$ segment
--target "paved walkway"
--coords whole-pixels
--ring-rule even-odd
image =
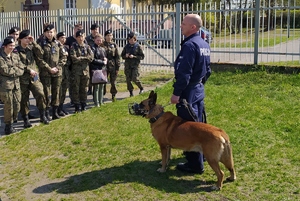
[[[31,122],[33,126],[40,124],[39,119],[39,113],[37,108],[35,105],[35,100],[31,93],[30,100],[30,104],[31,102],[30,108],[31,114],[38,118],[34,119],[31,119],[30,122]],[[3,104],[0,104],[0,120],[1,118],[0,125],[0,138],[4,133],[4,128],[5,126],[3,122]],[[65,101],[64,109],[66,109],[69,113],[68,117],[69,116],[73,114],[74,114],[74,107],[70,107],[70,100],[68,96],[67,97]],[[24,129],[23,125],[24,123],[19,113],[18,123],[14,123],[14,128],[19,131],[23,130]],[[129,97],[129,92],[127,91],[125,92],[118,92],[116,96],[117,101]],[[92,95],[88,95],[87,105],[87,109],[94,107]],[[111,103],[111,94],[109,93],[105,95],[104,99],[104,103]],[[152,87],[144,87],[144,93],[148,93],[148,91],[155,89],[156,85]],[[139,93],[139,89],[137,89],[133,91],[134,95],[138,95]],[[110,88],[108,84],[107,89],[109,89]],[[51,123],[50,121],[50,125],[51,127]]]

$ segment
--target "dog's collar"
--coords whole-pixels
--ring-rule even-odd
[[[156,122],[164,113],[164,111],[161,112],[161,113],[154,117],[149,119],[149,122],[152,123]]]

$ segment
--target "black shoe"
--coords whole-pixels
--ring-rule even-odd
[[[7,135],[17,132],[13,127],[11,124],[6,124],[5,127],[5,135]]]
[[[177,163],[176,169],[177,169],[184,172],[193,173],[201,174],[205,171],[202,169],[203,170],[195,169],[194,169],[190,167],[189,166],[187,163],[179,163],[178,165]]]
[[[133,95],[133,91],[129,91],[130,93],[130,97],[131,97],[135,96]]]
[[[81,103],[81,111],[85,111],[86,109],[86,105],[88,104],[84,103]]]
[[[80,112],[80,108],[79,110],[80,106],[79,104],[75,104],[75,113],[79,113]]]
[[[44,123],[45,124],[49,124],[49,120],[46,118],[45,114],[45,110],[41,110],[39,111],[40,113],[40,122]]]
[[[60,104],[57,110],[58,115],[61,116],[65,116],[66,115],[63,110],[63,106],[64,105]]]
[[[52,109],[52,120],[60,119],[60,116],[58,114],[58,106],[53,106]]]
[[[139,94],[142,94],[144,91],[142,87],[139,92]]]
[[[22,117],[24,121],[24,128],[28,128],[32,127],[32,124],[30,123],[28,115],[23,115]]]

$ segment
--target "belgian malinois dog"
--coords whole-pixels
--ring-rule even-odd
[[[157,94],[152,90],[148,98],[144,100],[139,104],[139,108],[145,118],[150,120],[152,134],[157,141],[160,147],[162,156],[162,160],[161,165],[163,166],[156,171],[161,172],[165,172],[169,161],[170,160],[171,148],[180,149],[186,151],[193,151],[200,152],[205,155],[206,160],[217,176],[217,185],[212,187],[212,190],[221,190],[224,177],[224,172],[220,169],[219,162],[223,163],[230,173],[230,177],[227,178],[228,181],[234,181],[236,177],[234,166],[232,150],[228,135],[221,129],[206,123],[187,121],[184,120],[180,117],[174,115],[170,112],[164,112],[164,108],[160,105],[156,104]]]

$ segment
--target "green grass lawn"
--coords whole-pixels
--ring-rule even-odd
[[[206,162],[204,175],[190,175],[178,171],[174,168],[178,162],[184,162],[181,150],[173,150],[169,170],[162,174],[156,172],[161,158],[159,147],[151,134],[149,122],[142,117],[129,115],[127,105],[132,102],[139,102],[147,97],[148,93],[107,104],[100,108],[93,108],[87,111],[65,118],[53,121],[48,125],[40,125],[6,137],[0,138],[0,197],[2,201],[11,200],[92,200],[129,200],[163,200],[167,201],[223,200],[300,200],[300,134],[300,107],[299,103],[300,95],[300,76],[296,74],[289,74],[267,73],[263,71],[242,73],[233,73],[227,72],[213,73],[206,85],[206,107],[208,122],[225,130],[231,138],[237,179],[234,183],[224,183],[222,190],[217,192],[209,192],[210,186],[216,182],[216,176]],[[172,83],[168,83],[162,87],[156,89],[158,96],[158,103],[166,106],[172,93]],[[165,107],[166,110],[175,112],[175,105]],[[226,177],[230,174],[222,167]]]

